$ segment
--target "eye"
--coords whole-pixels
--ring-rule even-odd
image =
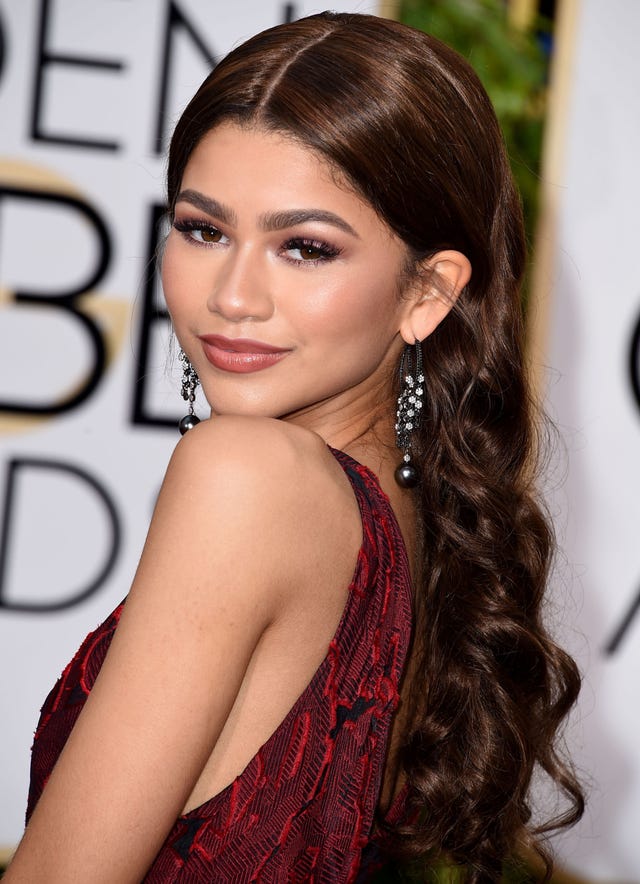
[[[193,237],[204,242],[211,242],[209,243],[219,242],[223,236],[221,232],[215,228],[202,228],[193,230],[192,233]]]
[[[294,238],[285,243],[283,247],[284,252],[289,254],[289,259],[294,263],[306,263],[313,264],[330,260],[336,257],[340,254],[340,249],[329,244],[320,241],[303,238]]]
[[[176,219],[173,224],[174,228],[183,234],[185,238],[198,244],[207,245],[220,243],[226,239],[225,235],[218,229],[211,224],[197,220],[192,220],[188,219],[180,220]]]
[[[312,246],[302,246],[295,250],[303,261],[312,260],[317,260],[325,256],[325,252],[321,248]]]

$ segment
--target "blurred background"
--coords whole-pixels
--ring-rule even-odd
[[[155,270],[154,253],[162,232],[164,156],[173,123],[215,59],[257,30],[326,8],[316,2],[189,0],[0,0],[0,709],[0,863],[8,857],[23,831],[31,740],[41,702],[81,641],[127,593],[184,404],[179,396],[179,367]],[[388,15],[428,31],[456,47],[476,68],[496,105],[525,207],[532,259],[525,292],[531,368],[538,393],[558,429],[545,490],[561,542],[547,617],[556,634],[577,658],[586,679],[582,697],[567,729],[566,740],[589,793],[588,813],[578,827],[553,841],[561,868],[554,881],[640,883],[640,460],[640,225],[637,208],[640,204],[640,2],[636,0],[333,0],[331,9]],[[552,813],[553,801],[540,783],[540,799]]]

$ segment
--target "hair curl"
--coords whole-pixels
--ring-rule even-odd
[[[325,13],[264,31],[233,51],[215,68],[181,116],[171,144],[168,173],[169,207],[173,209],[187,159],[202,137],[224,119],[287,134],[322,155],[405,241],[414,268],[441,249],[457,249],[469,257],[474,273],[449,316],[423,343],[427,398],[418,447],[424,477],[419,490],[422,560],[416,596],[416,622],[408,722],[400,757],[410,788],[411,821],[395,828],[388,845],[405,857],[443,855],[466,867],[470,883],[497,881],[505,857],[521,844],[533,846],[543,858],[549,875],[551,862],[536,836],[579,819],[584,801],[576,779],[556,751],[556,732],[580,690],[576,664],[547,636],[540,614],[553,546],[550,528],[534,493],[535,426],[524,366],[520,285],[526,258],[521,209],[494,111],[474,71],[453,50],[422,32],[374,16]],[[532,827],[529,793],[535,767],[542,769],[569,799],[567,812],[542,826]]]

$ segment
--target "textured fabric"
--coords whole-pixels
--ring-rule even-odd
[[[201,882],[354,882],[374,852],[373,832],[391,723],[399,698],[399,685],[410,639],[411,621],[410,577],[404,544],[392,509],[371,472],[344,453],[331,449],[352,483],[362,517],[363,539],[343,616],[323,662],[279,727],[231,785],[196,809],[179,817],[144,880],[150,884]],[[46,700],[42,710],[32,752],[32,773],[27,819],[31,813],[99,671],[123,608],[121,604],[99,628],[88,636]],[[391,810],[397,815],[398,801]]]

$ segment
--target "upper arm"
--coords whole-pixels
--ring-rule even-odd
[[[140,881],[181,810],[224,725],[258,641],[285,604],[291,557],[284,554],[296,529],[295,497],[283,477],[298,469],[295,453],[275,440],[275,451],[260,448],[234,435],[234,421],[188,434],[178,445],[166,475],[137,572],[117,630],[97,680],[34,813],[7,880],[39,880],[37,872],[46,866],[46,881]]]

